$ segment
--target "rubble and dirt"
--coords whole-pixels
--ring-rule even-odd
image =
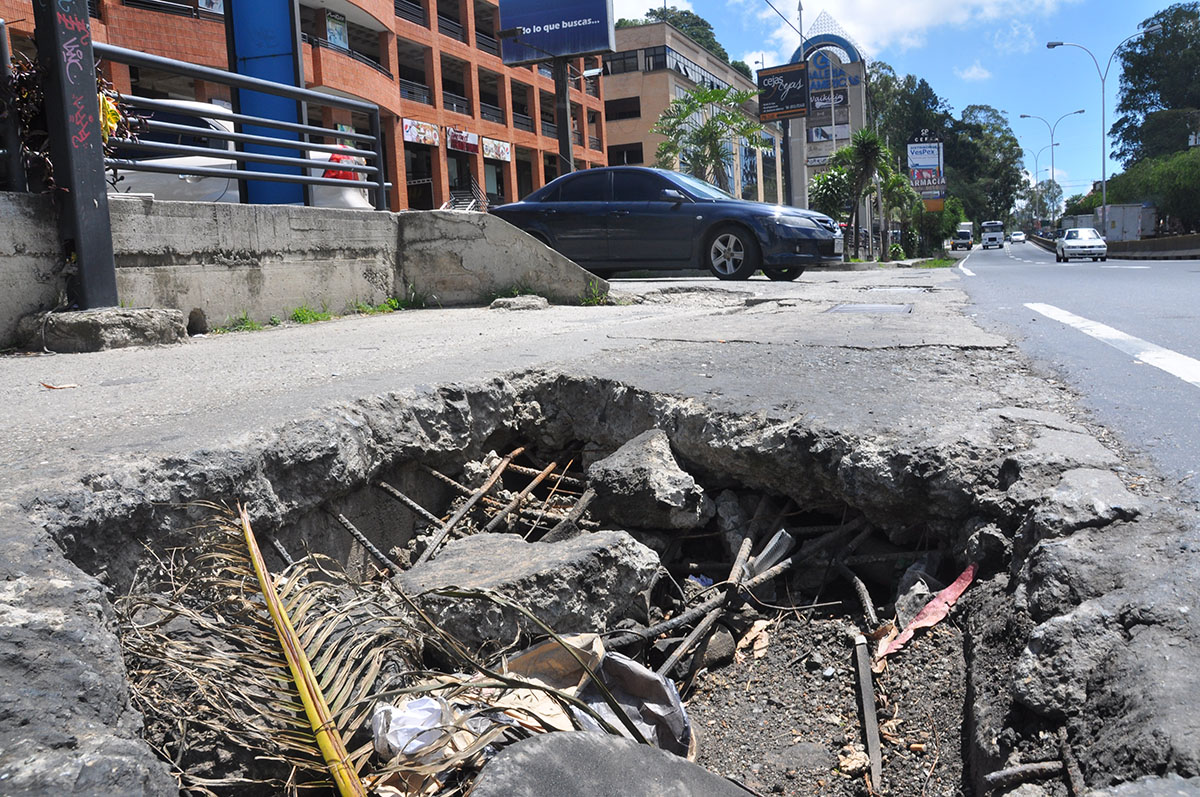
[[[457,524],[425,565],[414,565],[465,498],[460,490],[429,474],[432,468],[465,485],[496,467],[492,453],[526,449],[513,463],[535,474],[556,461],[580,479],[566,505],[551,502],[551,478],[533,491],[538,518],[514,508],[490,535],[545,534],[569,521],[565,542],[524,542],[520,545],[582,545],[608,534],[648,563],[651,549],[666,570],[639,609],[585,617],[609,638],[637,637],[719,593],[733,568],[738,531],[752,529],[756,553],[779,525],[800,543],[780,577],[717,602],[719,619],[697,663],[685,652],[671,676],[682,687],[698,738],[699,762],[764,794],[866,794],[871,761],[861,730],[853,636],[893,617],[898,584],[910,565],[930,551],[944,558],[929,576],[944,585],[974,562],[979,575],[948,616],[891,656],[874,681],[885,794],[982,794],[1001,770],[1039,777],[1002,787],[1022,796],[1078,793],[1079,782],[1117,794],[1194,792],[1200,761],[1191,661],[1200,641],[1193,610],[1197,520],[1147,473],[1105,456],[1064,392],[1028,375],[1012,352],[811,348],[780,393],[749,399],[771,367],[769,357],[744,349],[734,355],[713,344],[698,368],[695,343],[666,342],[657,339],[577,376],[561,371],[534,371],[460,385],[370,395],[328,404],[216,446],[163,456],[117,458],[66,479],[33,478],[24,490],[8,491],[1,529],[6,548],[1,675],[7,686],[0,725],[0,782],[7,793],[170,794],[178,789],[170,769],[146,744],[120,656],[112,607],[157,555],[192,542],[201,500],[245,503],[260,533],[294,555],[316,550],[340,562],[358,579],[378,578],[383,564],[336,517],[346,518],[376,550],[413,572],[471,545],[534,477],[516,470]],[[589,467],[652,429],[664,435],[676,465],[715,503],[716,515],[692,528],[627,529],[594,507],[570,519]],[[691,624],[622,648],[654,667],[668,659]],[[829,390],[848,359],[862,376],[840,402],[812,404],[812,393]],[[609,370],[657,362],[650,389],[611,378]],[[746,381],[709,393],[697,388],[736,360]],[[378,486],[389,484],[436,518],[431,521]],[[953,382],[956,413],[930,398]],[[928,391],[895,391],[895,382],[917,385],[916,373],[936,384]],[[557,601],[571,586],[562,581],[537,602]],[[286,565],[279,549],[265,548],[274,567]],[[894,396],[887,418],[870,410]],[[721,314],[706,333],[726,336]],[[747,314],[779,312],[756,303]]]

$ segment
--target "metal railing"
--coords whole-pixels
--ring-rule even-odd
[[[432,93],[429,86],[413,81],[401,78],[399,81],[400,93],[401,98],[404,99],[429,105],[433,105]]]
[[[470,116],[471,112],[470,101],[466,97],[444,90],[443,91],[443,109]]]
[[[534,130],[533,120],[531,116],[513,111],[513,126],[516,128],[531,132]]]
[[[427,25],[424,8],[418,3],[411,2],[411,0],[395,0],[394,5],[395,15],[399,17],[423,26]]]
[[[541,129],[542,135],[549,137],[557,137],[558,131],[557,124],[544,120],[541,123]]]
[[[440,33],[456,40],[466,43],[466,37],[465,30],[462,24],[456,20],[438,14],[438,29]]]
[[[498,56],[500,52],[499,42],[493,37],[487,34],[477,31],[475,36],[477,48],[492,55]]]
[[[376,209],[386,209],[388,185],[385,174],[379,109],[377,105],[197,65],[101,43],[92,44],[97,58],[138,67],[158,70],[241,89],[289,98],[305,104],[334,107],[363,114],[368,117],[370,133],[360,133],[234,113],[215,105],[197,112],[173,102],[120,94],[120,101],[136,109],[161,110],[183,115],[224,120],[233,124],[236,131],[205,130],[206,137],[231,142],[237,149],[218,149],[130,139],[109,139],[119,148],[146,151],[160,157],[183,156],[229,159],[234,168],[155,163],[153,159],[104,158],[105,167],[123,170],[231,178],[241,181],[284,182],[305,185],[348,187],[345,179],[310,176],[311,171],[323,170],[329,162],[308,157],[308,153],[335,153],[362,159],[362,164],[349,161],[336,163],[336,170],[360,173],[366,181],[348,184],[368,189]],[[194,127],[150,120],[146,124],[150,131],[195,134]],[[245,145],[297,151],[295,156],[276,155],[240,149]],[[296,167],[295,173],[258,171],[245,167],[250,164]],[[289,138],[240,132],[244,126],[267,129],[296,136]],[[353,147],[313,143],[309,137],[353,142]]]
[[[207,19],[216,21],[224,19],[224,15],[201,7],[198,0],[122,0],[123,5],[133,8],[201,19]],[[89,12],[91,9],[91,3],[89,3]]]
[[[504,112],[501,107],[480,101],[480,116],[482,119],[502,124],[505,122]]]
[[[602,143],[600,138],[593,136],[589,136],[588,141],[588,145],[590,149],[595,150],[601,150],[601,145]]]

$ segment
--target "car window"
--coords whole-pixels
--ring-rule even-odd
[[[227,149],[227,140],[207,135],[212,131],[222,129],[205,119],[167,111],[155,110],[143,114],[153,121],[188,127],[193,131],[185,133],[172,130],[150,129],[137,133],[138,140],[144,141],[223,150]],[[172,157],[167,153],[130,148],[118,148],[113,157],[133,160],[153,158]]]
[[[558,201],[565,202],[592,202],[605,201],[607,197],[608,172],[601,171],[593,173],[584,172],[564,181],[560,189]]]
[[[1066,240],[1074,240],[1079,238],[1079,231],[1075,230],[1068,230],[1065,236]]]
[[[663,190],[670,187],[666,182],[653,175],[640,172],[619,172],[613,172],[613,200],[617,202],[639,202],[656,201]]]
[[[1080,238],[1087,239],[1096,239],[1100,237],[1097,231],[1093,229],[1080,230]]]

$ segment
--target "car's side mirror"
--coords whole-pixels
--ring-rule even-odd
[[[659,195],[659,200],[679,204],[684,202],[686,198],[679,190],[667,188],[661,191]]]

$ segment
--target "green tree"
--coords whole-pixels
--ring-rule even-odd
[[[907,175],[902,173],[893,173],[880,181],[881,218],[889,223],[884,225],[882,260],[887,261],[890,256],[891,239],[886,230],[890,228],[890,220],[899,222],[901,241],[904,241],[914,218],[923,208],[919,195],[911,188]]]
[[[745,62],[741,60],[734,60],[729,62],[731,67],[743,75],[748,79],[752,80],[754,79],[752,71],[749,65]]]
[[[670,7],[652,8],[645,12],[646,20],[619,19],[616,24],[617,28],[633,27],[654,22],[666,22],[680,30],[699,45],[728,63],[729,59],[728,53],[716,39],[712,26],[708,21],[691,11],[678,9],[675,5]]]
[[[833,157],[833,163],[844,168],[849,176],[850,183],[849,200],[852,204],[851,217],[851,227],[854,237],[854,257],[860,257],[859,210],[863,198],[880,172],[890,172],[888,163],[891,157],[889,150],[884,146],[879,136],[870,128],[863,128],[853,133],[849,145],[838,150]]]
[[[764,126],[745,112],[742,107],[756,96],[756,92],[738,90],[731,87],[721,89],[696,87],[682,97],[674,99],[652,127],[652,132],[665,137],[656,150],[656,166],[673,170],[683,168],[693,175],[709,181],[726,191],[730,190],[729,172],[734,152],[734,144],[743,139],[756,149],[766,148],[763,139]]]
[[[1163,25],[1163,30],[1131,40],[1122,46],[1116,56],[1122,66],[1116,119],[1109,132],[1116,140],[1115,155],[1127,166],[1141,159],[1181,150],[1187,147],[1186,132],[1182,136],[1181,118],[1169,115],[1157,120],[1153,118],[1164,111],[1193,112],[1200,108],[1200,2],[1186,2],[1172,5],[1142,22],[1139,27],[1144,28],[1157,24]]]
[[[809,207],[827,215],[839,222],[845,221],[850,193],[850,177],[846,170],[838,165],[814,176],[809,182]]]

